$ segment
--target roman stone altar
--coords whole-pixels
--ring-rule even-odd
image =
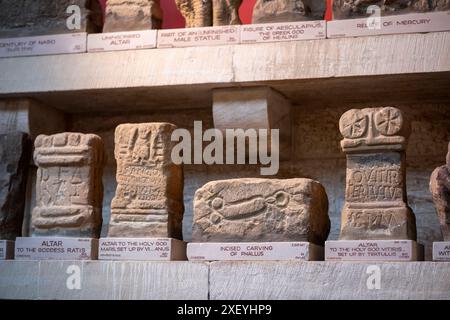
[[[439,218],[443,235],[445,241],[450,241],[450,143],[449,143],[447,156],[446,160],[446,164],[435,169],[432,174],[430,180],[430,191],[432,194],[433,199]]]
[[[330,227],[330,221],[328,215],[328,200],[325,190],[319,182],[308,179],[299,178],[282,180],[276,179],[244,178],[209,182],[195,192],[194,207],[193,242],[275,242],[306,241],[322,246],[329,233]]]
[[[25,204],[26,186],[29,163],[31,156],[31,144],[27,134],[20,132],[12,132],[14,133],[0,134],[0,240],[12,240],[21,235],[21,231]]]
[[[97,135],[66,132],[49,136],[41,135],[36,138],[35,143],[34,161],[38,167],[36,187],[36,205],[32,214],[32,220],[33,236],[46,236],[99,238],[102,221],[102,199],[103,195],[102,178],[104,159],[103,141]]]
[[[177,128],[173,125],[168,123],[141,123],[139,124],[122,124],[117,127],[115,133],[115,156],[117,163],[117,170],[116,174],[117,186],[116,193],[111,204],[111,217],[108,234],[109,237],[127,237],[136,238],[141,237],[148,238],[165,237],[182,239],[182,219],[184,210],[183,197],[183,168],[179,165],[175,165],[171,159],[171,152],[174,144],[171,140],[171,134]]]
[[[339,122],[339,129],[344,138],[341,142],[342,149],[347,155],[347,163],[345,197],[345,202],[342,214],[340,240],[357,240],[361,239],[374,240],[392,239],[399,240],[416,240],[416,230],[415,217],[407,203],[405,161],[405,150],[410,130],[408,123],[399,109],[392,107],[385,107],[381,108],[353,109],[343,114]]]
[[[102,25],[102,14],[100,5],[97,0],[60,0],[56,1],[42,0],[0,0],[0,38],[33,36],[37,35],[58,34],[81,32],[100,32]],[[79,7],[81,16],[80,28],[72,29],[68,27],[67,22],[76,11],[68,10],[69,7],[74,5]]]
[[[159,29],[162,23],[163,15],[160,5],[160,0],[107,0],[106,5],[105,22],[103,32],[135,31],[142,30]]]

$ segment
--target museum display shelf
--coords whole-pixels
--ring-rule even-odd
[[[450,263],[421,262],[377,263],[335,262],[218,262],[205,263],[185,262],[127,262],[93,261],[84,262],[66,261],[2,261],[0,265],[0,299],[185,299],[189,300],[250,299],[264,300],[269,299],[450,299]],[[79,290],[73,277],[80,274]]]
[[[450,31],[420,34],[387,35],[357,38],[329,39],[291,42],[166,49],[157,49],[10,58],[0,58],[0,98],[22,97],[35,98],[46,105],[71,113],[99,111],[143,110],[163,108],[191,108],[210,104],[212,98],[211,89],[225,87],[269,86],[277,90],[295,104],[328,105],[339,103],[365,102],[378,103],[448,101],[450,94]]]

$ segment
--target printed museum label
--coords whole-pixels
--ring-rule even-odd
[[[157,47],[160,48],[187,47],[194,46],[208,46],[232,44],[239,44],[239,26],[220,26],[218,27],[210,27],[192,28],[176,29],[158,30],[158,42]]]
[[[420,251],[422,247],[412,240],[340,240],[338,241],[326,241],[325,246],[325,260],[346,261],[391,261],[395,262],[402,261],[419,261],[421,256]]]
[[[16,239],[15,254],[15,259],[18,260],[92,260],[97,258],[98,240],[90,238],[71,238],[49,237],[20,237]]]
[[[13,259],[14,255],[14,243],[13,241],[5,240],[0,240],[0,260],[2,260]]]
[[[99,242],[99,260],[156,260],[160,261],[181,260],[186,260],[186,246],[185,242],[179,240],[168,238],[101,238]]]
[[[116,51],[123,50],[130,50],[147,49],[156,48],[157,40],[157,30],[144,30],[142,31],[118,32],[113,33],[91,34],[88,37],[88,52]]]
[[[0,39],[0,57],[32,56],[41,55],[63,54],[76,53],[81,53],[86,52],[87,46],[87,33],[74,33],[70,34],[65,34],[51,35],[27,37],[15,38],[10,38]]]
[[[271,23],[247,25],[241,25],[241,31],[240,42],[245,44],[246,43],[278,42],[293,41],[317,39],[322,39],[326,38],[326,21],[302,21],[300,22],[278,23]]]
[[[371,18],[336,20],[327,22],[327,38],[349,37],[374,35],[410,33],[443,31],[450,30],[450,11],[441,12],[420,13],[389,16],[378,18]]]
[[[450,241],[446,241],[448,242],[433,242],[433,261],[445,261],[450,262]]]
[[[323,247],[318,246],[307,242],[252,242],[244,243],[189,243],[187,249],[187,255],[189,260],[197,261],[234,260],[260,260],[264,261],[285,260],[298,260],[302,261],[319,260],[323,260]]]

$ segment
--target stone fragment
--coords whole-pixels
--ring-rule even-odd
[[[296,21],[323,20],[326,12],[326,0],[257,0],[254,8],[252,20],[252,24],[263,23],[291,22]]]
[[[185,28],[203,27],[212,26],[212,0],[175,0],[177,7],[182,15],[185,19]]]
[[[328,215],[328,200],[325,190],[320,183],[312,180],[299,178],[282,180],[278,179],[265,179],[248,178],[244,179],[237,179],[214,181],[208,183],[196,191],[194,203],[193,242],[256,242],[269,241],[273,242],[300,241],[307,241],[322,246],[328,235],[330,228],[330,221]]]
[[[103,32],[109,32],[132,31],[156,29],[161,28],[163,18],[163,14],[161,9],[159,0],[107,0],[106,4],[105,21]]]
[[[445,11],[450,10],[450,0],[431,0],[431,9],[435,11]]]
[[[399,240],[416,240],[415,216],[407,204],[406,186],[405,151],[410,128],[399,109],[391,107],[383,108],[369,108],[360,110],[352,109],[343,114],[339,123],[340,131],[344,138],[341,142],[341,147],[347,155],[347,162],[345,202],[342,214],[340,240],[361,240],[365,239],[378,240],[390,239]]]
[[[102,14],[100,5],[97,0],[60,0],[56,1],[44,0],[0,0],[0,38],[19,37],[53,34],[59,34],[79,32],[86,32],[91,33],[100,32],[102,27]],[[81,15],[80,28],[69,28],[67,23],[69,20],[69,27],[74,20],[72,19],[77,12],[68,7],[76,5],[80,10]]]
[[[431,10],[430,2],[427,0],[333,0],[333,19],[363,18],[371,16],[375,13],[379,12],[381,16],[402,14],[427,12]]]
[[[16,133],[0,134],[0,240],[12,240],[21,235],[22,224],[24,213],[26,189],[26,184],[29,164],[31,156],[31,143],[27,134],[20,132],[14,132]]]
[[[177,128],[173,125],[168,123],[143,123],[139,124],[122,124],[117,127],[115,133],[115,157],[117,161],[117,190],[111,204],[111,217],[109,225],[108,237],[153,238],[157,237],[182,238],[182,221],[184,209],[183,198],[183,172],[182,167],[173,163],[171,157],[171,152],[175,142],[171,142],[171,134]]]
[[[213,20],[213,26],[232,25],[238,25],[242,23],[239,16],[239,9],[242,3],[242,0],[212,0]]]
[[[99,136],[91,134],[71,133],[67,132],[48,136],[42,135],[36,137],[34,159],[38,167],[36,185],[36,205],[32,214],[32,236],[86,237],[98,239],[102,222],[102,199],[103,195],[102,176],[104,157],[103,143]]]
[[[445,241],[450,241],[450,144],[449,142],[446,164],[435,169],[432,174],[430,180],[430,191],[432,194],[433,199],[440,222],[443,235]]]

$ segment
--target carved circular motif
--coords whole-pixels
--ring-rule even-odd
[[[340,131],[344,138],[353,139],[362,137],[365,133],[367,129],[367,118],[361,110],[356,110],[352,109],[343,114],[340,120],[339,125]]]
[[[223,206],[223,199],[219,198],[215,198],[212,202],[211,204],[212,208],[214,208],[216,210],[221,209]]]
[[[397,134],[400,130],[402,126],[403,122],[402,114],[398,109],[390,107],[386,107],[376,113],[374,117],[376,127],[380,133],[384,135],[389,136]]]

